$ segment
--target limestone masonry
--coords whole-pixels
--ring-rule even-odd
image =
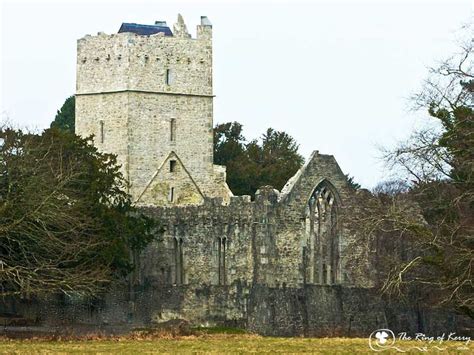
[[[129,184],[129,191],[135,202],[145,213],[158,219],[166,229],[143,253],[135,256],[138,266],[127,289],[111,292],[102,308],[91,316],[74,318],[96,323],[159,323],[178,318],[199,325],[223,324],[240,326],[266,334],[369,334],[372,330],[389,326],[400,331],[430,327],[435,321],[409,307],[396,312],[371,291],[373,273],[368,264],[355,257],[368,251],[357,243],[357,231],[352,220],[361,213],[356,200],[364,193],[352,190],[333,156],[313,152],[305,164],[280,192],[267,185],[256,192],[255,202],[248,196],[233,196],[226,183],[225,167],[213,165],[212,24],[203,16],[195,38],[190,37],[182,17],[178,16],[173,32],[162,20],[152,25],[122,24],[118,34],[86,36],[78,40],[77,58],[76,131],[81,136],[94,135],[94,144],[102,151],[116,154]]]

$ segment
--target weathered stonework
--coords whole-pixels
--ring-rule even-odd
[[[351,195],[355,194],[347,185],[346,179],[332,156],[322,155],[315,152],[307,163],[281,193],[271,187],[263,187],[257,193],[254,202],[245,196],[231,197],[229,205],[222,205],[217,199],[206,199],[201,205],[171,208],[158,206],[143,208],[144,212],[164,223],[165,231],[152,246],[147,249],[139,260],[140,268],[135,280],[136,284],[160,285],[181,284],[207,285],[262,284],[274,287],[298,287],[309,284],[338,284],[370,286],[370,275],[364,278],[345,267],[351,252],[345,246],[355,233],[346,217],[354,213]],[[309,232],[308,203],[313,193],[321,185],[329,186],[329,180],[337,195],[337,238],[333,243],[333,250],[325,252],[324,263],[318,270],[319,245],[314,237],[317,234]],[[331,277],[331,264],[336,269]],[[178,272],[184,276],[180,281]],[[325,270],[326,275],[320,275]]]

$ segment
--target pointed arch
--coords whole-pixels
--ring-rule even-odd
[[[336,188],[328,180],[323,179],[316,185],[308,199],[305,207],[306,241],[306,246],[303,254],[304,276],[305,282],[324,284],[335,284],[340,282],[340,242],[339,237],[338,210],[341,205],[341,200]]]
[[[318,190],[322,188],[326,190],[324,191],[330,192],[338,206],[342,205],[341,204],[341,199],[336,187],[327,179],[325,178],[319,181],[315,186],[315,187],[308,196],[307,201],[310,202],[311,197],[313,197],[317,191]]]

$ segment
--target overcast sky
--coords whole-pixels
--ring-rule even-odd
[[[387,177],[379,160],[378,145],[390,145],[408,135],[423,114],[408,113],[407,97],[416,90],[427,73],[426,68],[454,53],[457,31],[472,18],[472,1],[404,1],[400,2],[368,1],[227,1],[100,1],[1,1],[1,91],[0,112],[16,125],[40,128],[47,127],[66,98],[75,92],[76,39],[99,32],[116,33],[122,22],[153,24],[155,20],[166,20],[170,26],[176,21],[177,13],[181,13],[193,37],[201,15],[207,15],[213,24],[214,44],[214,123],[237,121],[244,125],[244,133],[247,138],[257,138],[269,127],[288,132],[299,142],[302,154],[306,157],[314,150],[335,156],[344,172],[354,176],[363,186],[370,188]]]

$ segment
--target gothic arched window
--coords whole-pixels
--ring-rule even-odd
[[[306,207],[306,225],[307,245],[304,251],[305,281],[323,284],[334,284],[340,281],[339,258],[338,211],[338,197],[335,188],[328,182],[324,180],[314,189]]]

